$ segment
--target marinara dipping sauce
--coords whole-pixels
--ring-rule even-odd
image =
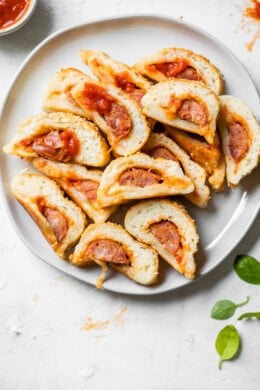
[[[24,15],[28,9],[30,4],[31,0],[0,0],[0,31],[17,23]]]

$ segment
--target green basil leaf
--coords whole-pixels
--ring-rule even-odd
[[[248,283],[253,284],[259,285],[260,283],[260,262],[259,262],[253,257],[245,255],[238,255],[235,260],[234,265],[235,270],[238,276],[244,281]]]
[[[238,332],[234,326],[232,325],[228,325],[222,329],[219,333],[217,337],[215,342],[215,346],[216,350],[220,357],[219,366],[218,364],[220,370],[221,369],[223,361],[233,359],[237,353],[238,353],[240,345],[240,337]]]
[[[240,303],[236,304],[233,302],[229,300],[221,300],[217,302],[216,303],[213,307],[211,313],[211,317],[215,319],[222,320],[224,320],[230,318],[235,312],[236,308],[244,305],[249,302],[249,297],[246,297],[248,298],[244,301]]]
[[[259,319],[260,321],[260,312],[249,312],[242,314],[239,318],[238,316],[238,320],[249,319]]]
[[[212,318],[222,320],[230,318],[234,313],[235,312],[236,306],[232,301],[228,300],[221,300],[217,302],[216,303],[213,307],[211,312],[211,316]]]

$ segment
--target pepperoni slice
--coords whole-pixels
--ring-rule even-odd
[[[53,230],[58,242],[61,242],[66,235],[68,230],[68,224],[66,219],[62,214],[61,212],[56,209],[55,209],[48,207],[42,207],[41,213],[42,213],[45,218],[46,218]]]
[[[200,126],[204,126],[208,123],[208,118],[207,113],[204,107],[200,103],[193,99],[184,99],[181,106],[177,111],[177,114],[180,119],[187,120],[196,124]]]
[[[96,201],[97,197],[97,190],[99,186],[99,183],[95,181],[91,180],[74,180],[76,181],[72,181],[72,185],[79,191],[85,195],[85,197],[92,201]]]
[[[150,229],[151,233],[155,236],[166,250],[173,255],[175,255],[177,251],[181,248],[181,241],[180,236],[176,227],[174,223],[167,221],[161,221],[150,225]],[[178,256],[177,261],[181,258]]]
[[[182,72],[178,74],[177,74],[176,78],[183,79],[191,80],[196,81],[200,81],[202,80],[200,76],[196,71],[195,69],[189,66]]]
[[[178,160],[174,155],[173,153],[169,151],[166,147],[161,146],[157,146],[159,147],[156,147],[149,152],[150,155],[155,158],[163,158],[168,160],[177,161],[178,163]]]
[[[111,128],[114,141],[118,141],[118,140],[127,136],[130,132],[132,128],[132,122],[131,118],[126,109],[122,105],[118,103],[116,99],[108,93],[107,93],[106,89],[102,87],[95,84],[86,83],[84,88],[83,97],[84,105],[89,109],[97,112],[104,117],[107,123]]]
[[[120,176],[119,180],[119,184],[123,186],[140,187],[144,187],[155,184],[160,183],[162,179],[159,175],[145,169],[139,168],[131,168],[127,170]]]
[[[237,162],[241,161],[245,156],[249,148],[248,134],[245,128],[241,123],[237,122],[233,122],[228,125],[229,135],[229,147],[230,153],[233,159]]]
[[[142,98],[145,94],[146,92],[144,90],[140,89],[136,89],[131,92],[127,94],[130,96],[131,100],[132,98],[141,108],[141,102]]]
[[[116,103],[112,103],[110,111],[104,115],[105,120],[106,120],[108,125],[110,126],[112,130],[112,134],[115,141],[126,137],[130,132],[132,128],[132,122],[131,118],[124,107]]]
[[[121,245],[118,243],[109,239],[100,239],[93,241],[89,244],[85,254],[87,258],[88,258],[94,261],[97,260],[121,264],[129,264],[130,262]]]
[[[52,131],[46,135],[37,138],[31,141],[32,145],[32,149],[40,156],[51,160],[67,162],[77,155],[79,150],[79,142],[76,136],[72,131],[68,130],[56,130]]]

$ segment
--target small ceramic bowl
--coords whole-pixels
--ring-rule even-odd
[[[30,2],[28,8],[23,16],[13,24],[3,29],[0,29],[0,37],[5,35],[10,34],[15,31],[16,31],[26,24],[34,12],[37,5],[38,0],[30,0]]]

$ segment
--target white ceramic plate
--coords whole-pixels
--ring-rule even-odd
[[[11,87],[3,108],[1,127],[1,145],[6,143],[14,136],[17,125],[29,116],[39,113],[41,109],[41,100],[48,81],[55,72],[62,67],[73,66],[86,71],[78,53],[81,48],[102,50],[117,59],[132,65],[140,57],[166,47],[175,46],[189,48],[206,56],[221,70],[226,81],[226,93],[232,94],[245,101],[255,113],[259,113],[259,99],[253,83],[246,71],[238,60],[223,44],[207,33],[194,26],[175,19],[148,15],[141,15],[100,20],[56,33],[40,44],[27,59],[19,71]],[[257,185],[257,171],[244,180],[241,186],[233,192],[229,191],[214,194],[209,206],[204,211],[184,202],[197,223],[200,239],[200,248],[197,258],[200,268],[199,277],[207,274],[221,262],[245,234],[256,216],[260,199],[260,189]],[[10,193],[10,181],[16,174],[30,165],[13,156],[7,156],[1,153],[0,167],[2,178],[2,195],[7,212],[18,234],[25,244],[40,258],[59,269],[77,278],[94,285],[100,270],[95,267],[84,269],[79,269],[60,259],[55,255],[31,219]],[[111,271],[105,284],[105,289],[121,293],[148,295],[169,291],[191,283],[166,265],[161,264],[161,283],[153,287],[139,286],[122,275]]]

